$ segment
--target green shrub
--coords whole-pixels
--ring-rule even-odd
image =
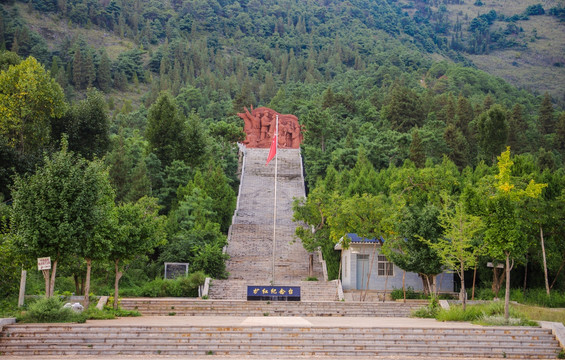
[[[412,316],[414,317],[427,318],[435,318],[440,310],[439,302],[437,298],[432,298],[427,306],[418,309],[412,312]]]
[[[565,307],[565,293],[557,291],[552,291],[548,296],[544,287],[540,289],[528,289],[521,300],[519,296],[520,291],[515,291],[511,292],[511,296],[512,300],[522,303],[539,306],[553,308],[558,308]]]
[[[406,290],[406,299],[426,299],[427,297],[421,292],[417,292],[411,287],[407,287]],[[404,298],[404,294],[403,289],[393,289],[391,293],[391,296],[393,300],[405,299]]]
[[[504,302],[493,302],[484,304],[470,305],[463,312],[463,307],[458,305],[451,306],[449,310],[445,310],[443,309],[437,313],[436,319],[440,321],[464,321],[477,323],[483,325],[501,325],[524,326],[534,326],[538,324],[529,320],[522,314],[512,308],[510,310],[510,319],[504,319]]]
[[[43,323],[58,322],[84,322],[86,318],[86,315],[82,313],[75,313],[72,309],[63,307],[63,304],[58,297],[52,297],[48,298],[42,298],[30,305],[28,310],[18,317],[18,321],[30,323],[34,323],[39,322]]]
[[[163,297],[167,296],[167,284],[166,280],[159,278],[151,281],[143,285],[141,292],[141,296],[154,297]]]

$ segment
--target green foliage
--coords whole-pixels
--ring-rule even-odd
[[[9,145],[15,148],[21,153],[28,152],[32,153],[39,150],[48,143],[51,119],[61,117],[65,108],[63,90],[49,75],[35,58],[29,57],[17,65],[11,66],[5,71],[0,71],[0,135],[7,139]]]
[[[58,297],[50,297],[48,298],[42,298],[30,305],[27,311],[17,318],[18,322],[33,323],[69,322],[84,322],[84,315],[75,313],[71,308],[63,308],[63,304]]]
[[[406,299],[426,299],[429,297],[425,296],[422,292],[417,292],[411,287],[407,287],[406,290]],[[396,289],[396,288],[391,291],[391,298],[394,300],[399,300],[404,299],[404,290],[402,289]]]
[[[203,272],[196,272],[191,274],[187,277],[180,277],[173,280],[166,280],[159,278],[156,279],[144,284],[138,296],[157,297],[198,297],[198,287],[203,284],[206,277]]]
[[[430,300],[429,304],[426,306],[413,311],[411,315],[414,317],[427,318],[436,318],[440,312],[441,310],[438,299],[434,297],[433,296]]]
[[[528,320],[524,315],[511,308],[509,320],[504,318],[504,303],[500,302],[493,302],[495,303],[490,303],[468,306],[465,311],[461,306],[450,306],[450,310],[442,310],[437,314],[436,319],[440,321],[462,321],[471,322],[483,325],[498,326],[538,326],[535,322]]]

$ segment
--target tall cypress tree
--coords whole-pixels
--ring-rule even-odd
[[[412,160],[418,168],[424,168],[426,158],[421,139],[419,135],[419,131],[416,127],[412,132],[412,139],[410,147],[410,160]]]
[[[183,155],[181,150],[185,142],[186,126],[183,118],[179,116],[176,105],[170,94],[164,91],[157,100],[149,109],[147,121],[146,138],[149,142],[150,150],[156,154],[164,167],[170,165],[173,160],[181,159]]]
[[[545,135],[553,133],[555,129],[554,111],[550,95],[546,92],[542,101],[539,108],[539,113],[538,122],[541,134]]]
[[[526,140],[525,133],[528,127],[526,122],[523,116],[523,109],[520,104],[516,104],[510,113],[508,120],[508,130],[507,145],[511,147],[511,150],[515,153],[521,153],[526,151],[528,146]]]
[[[102,51],[101,57],[100,59],[100,63],[98,67],[97,78],[97,82],[98,86],[101,90],[105,92],[109,92],[111,88],[112,83],[111,72],[111,68],[110,61],[105,51]]]

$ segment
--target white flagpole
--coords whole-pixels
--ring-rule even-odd
[[[278,135],[278,115],[276,115],[276,125],[275,136],[276,140],[275,149],[275,173],[274,196],[274,205],[273,228],[273,233],[272,256],[272,285],[275,286],[275,261],[276,239],[276,226],[277,204],[277,181],[278,159],[278,140],[279,142]]]

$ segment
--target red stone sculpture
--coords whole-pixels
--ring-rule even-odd
[[[278,144],[279,148],[292,149],[298,149],[302,140],[301,128],[298,122],[298,118],[294,115],[286,114],[282,115],[271,109],[264,107],[255,108],[251,107],[251,113],[246,107],[244,113],[237,113],[244,121],[244,132],[247,134],[246,139],[243,143],[249,148],[269,148],[276,128],[276,115],[279,115],[279,135]]]

